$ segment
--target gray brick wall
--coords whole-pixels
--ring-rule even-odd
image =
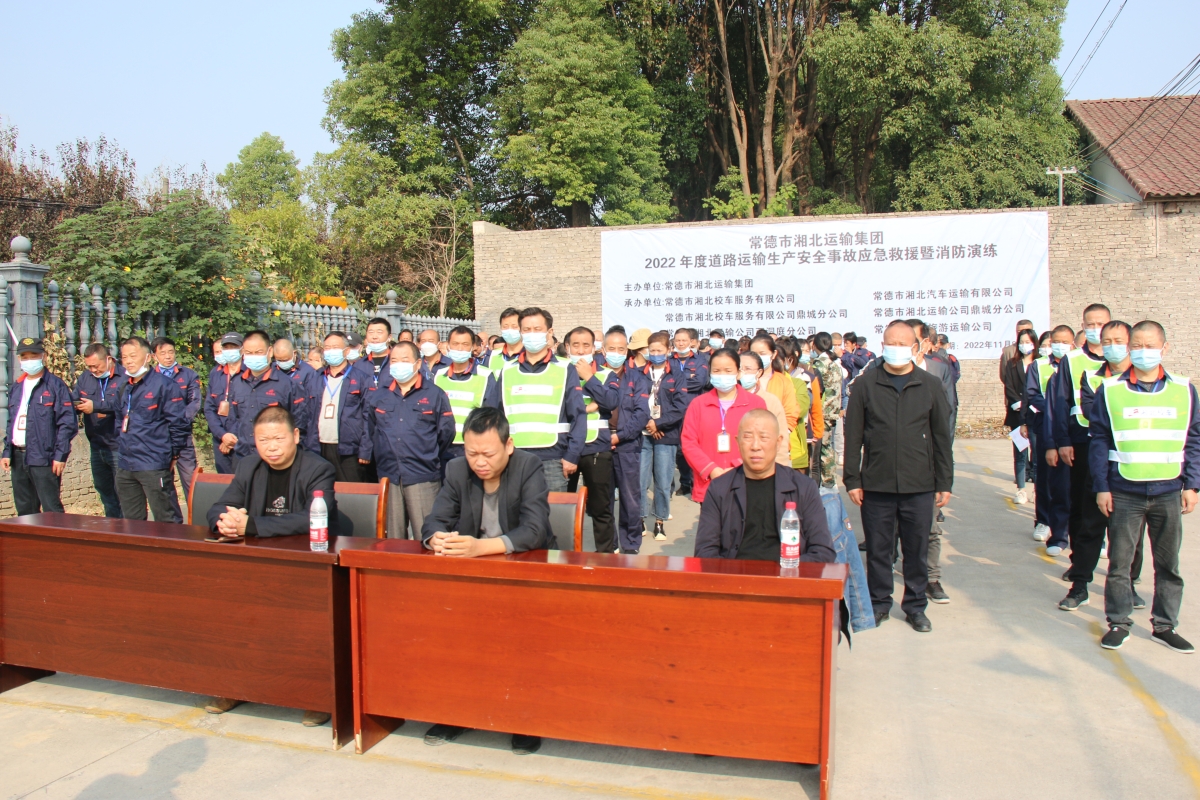
[[[1181,203],[1181,213],[1165,214],[1163,204],[1113,204],[1048,208],[1052,323],[1080,327],[1082,308],[1093,301],[1108,304],[1115,317],[1133,323],[1144,318],[1156,319],[1166,327],[1172,348],[1165,359],[1167,368],[1200,379],[1200,206],[1200,202]],[[476,316],[487,333],[498,332],[498,314],[504,307],[543,306],[555,316],[555,330],[560,336],[577,325],[601,327],[600,264],[600,228],[514,232],[489,223],[474,224]],[[964,361],[960,385],[960,422],[983,422],[1001,419],[1004,405],[996,361]],[[727,222],[718,224],[760,224],[790,220],[769,219]],[[658,227],[683,228],[714,223],[677,223]],[[929,216],[929,212],[888,216]],[[997,213],[991,211],[939,213]]]

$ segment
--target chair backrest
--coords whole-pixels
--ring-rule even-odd
[[[580,551],[583,547],[583,527],[587,493],[586,487],[580,487],[576,493],[562,492],[548,492],[548,500],[550,507],[550,526],[558,544],[558,549]]]
[[[389,478],[383,477],[376,483],[335,482],[334,489],[338,510],[339,535],[348,536],[385,538],[385,524],[389,485]]]
[[[204,472],[203,468],[197,467],[193,473],[191,486],[187,500],[187,524],[193,524],[208,527],[207,516],[209,510],[220,498],[233,479],[233,474],[221,474]]]

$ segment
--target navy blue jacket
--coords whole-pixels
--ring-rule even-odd
[[[679,446],[682,424],[691,397],[687,389],[686,377],[682,373],[673,371],[669,360],[664,364],[665,370],[658,388],[658,402],[660,409],[660,416],[655,426],[665,435],[661,438],[652,440],[654,444]],[[650,371],[652,365],[648,364],[642,371],[649,386],[653,388],[653,381]]]
[[[125,377],[125,371],[119,363],[114,363],[114,373],[107,379],[98,379],[90,371],[84,370],[77,379],[75,389],[72,395],[74,400],[92,400],[94,409],[93,413],[83,415],[84,429],[91,446],[113,450],[117,450],[117,432],[115,424],[115,401]]]
[[[1120,476],[1117,463],[1108,461],[1109,450],[1116,450],[1105,399],[1105,388],[1103,384],[1095,393],[1087,417],[1090,425],[1088,458],[1093,480],[1092,492],[1116,492],[1152,497],[1187,489],[1200,490],[1200,402],[1195,385],[1188,386],[1191,396],[1191,412],[1184,448],[1184,461],[1179,478],[1163,481],[1131,481]],[[1135,392],[1157,392],[1163,390],[1168,374],[1160,368],[1160,377],[1152,384],[1146,384],[1137,380],[1131,367],[1120,376]]]
[[[708,355],[693,353],[684,359],[673,353],[667,362],[671,367],[672,371],[684,377],[689,399],[702,393],[708,385],[709,367]]]
[[[1030,432],[1040,437],[1044,437],[1047,432],[1048,405],[1046,396],[1041,392],[1040,373],[1041,366],[1036,358],[1026,372],[1025,396],[1022,410],[1023,414],[1023,423],[1029,428]],[[1056,446],[1049,440],[1042,438],[1037,442],[1040,449],[1050,449]],[[1051,362],[1057,366],[1059,361],[1054,356],[1050,356]]]
[[[418,375],[407,395],[402,393],[399,383],[389,377],[389,384],[367,393],[368,426],[378,473],[401,486],[440,481],[449,456],[449,448],[455,436],[455,421],[445,392],[430,380]]]
[[[342,456],[353,456],[366,461],[371,460],[372,446],[367,419],[365,400],[369,383],[363,370],[352,368],[342,371],[343,378],[338,390],[338,453]],[[313,371],[313,377],[310,382],[316,390],[310,401],[313,410],[310,416],[309,438],[312,444],[308,449],[320,452],[319,423],[323,412],[325,386],[329,367],[319,372]]]
[[[222,417],[217,414],[220,403],[227,400],[231,402],[233,398],[231,381],[224,365],[218,365],[211,370],[208,377],[206,394],[203,406],[205,417],[213,440],[214,448],[218,445],[226,433],[236,433],[236,428],[231,409],[228,416]]]
[[[377,365],[374,360],[375,357],[365,356],[354,363],[365,371],[365,373],[370,380],[369,389],[377,389],[380,383],[386,386],[391,380],[389,373],[390,357],[390,350],[383,352],[381,363]]]
[[[1047,388],[1051,439],[1055,448],[1084,445],[1089,441],[1088,430],[1079,424],[1071,410],[1074,405],[1074,387],[1079,386],[1083,376],[1071,375],[1070,360],[1065,357],[1059,361],[1057,373],[1051,378]],[[1093,354],[1086,344],[1083,352],[1092,360],[1091,369],[1098,369],[1106,364],[1102,354]]]
[[[618,436],[618,442],[613,449],[624,452],[640,452],[642,445],[642,433],[650,418],[648,403],[651,384],[646,375],[634,366],[630,360],[623,370],[611,372],[603,383],[592,377],[586,384],[587,391],[603,412],[610,414],[610,433]],[[615,424],[611,418],[614,413],[616,417]]]
[[[270,406],[282,406],[291,410],[300,431],[300,441],[305,443],[311,416],[307,395],[302,387],[272,365],[256,379],[249,369],[244,369],[232,382],[230,393],[231,410],[227,425],[238,438],[233,454],[242,459],[256,452],[253,429],[256,416],[263,409]]]
[[[566,388],[559,419],[560,424],[565,423],[569,426],[569,430],[559,434],[557,443],[553,447],[530,449],[543,460],[561,459],[577,465],[582,454],[587,431],[585,407],[582,400],[583,394],[579,378],[574,366],[566,363]],[[527,373],[536,373],[544,371],[548,363],[561,361],[552,354],[535,365],[527,362],[527,353],[523,349],[515,360],[515,368]],[[501,397],[503,397],[503,370],[500,379]]]
[[[141,380],[135,383],[127,377],[122,382],[115,406],[115,421],[118,433],[118,468],[130,471],[165,470],[169,468],[172,460],[185,448],[191,429],[185,417],[185,398],[176,383],[151,368]],[[129,420],[126,426],[124,421],[128,415]]]
[[[167,375],[161,367],[156,368],[160,373],[174,381],[180,388],[185,400],[185,418],[190,425],[200,410],[204,397],[198,374],[193,370],[177,363],[171,370],[171,374]]]
[[[318,371],[312,368],[307,362],[298,360],[290,371],[279,369],[277,364],[273,365],[282,375],[286,375],[304,395],[306,400],[308,418],[307,427],[309,440],[300,442],[304,448],[319,454],[319,443],[315,432],[316,416],[316,407],[319,403],[322,384]]]
[[[611,436],[612,432],[611,423],[611,410],[603,406],[595,397],[590,398],[597,406],[597,413],[600,418],[602,427],[600,427],[596,440],[584,445],[581,455],[586,456],[612,450]],[[601,369],[609,369],[601,354],[594,357],[593,365],[597,367],[597,372]],[[594,375],[589,381],[583,383],[583,394],[588,395],[587,383],[596,379]]]
[[[25,439],[25,465],[33,467],[50,466],[52,462],[66,462],[71,450],[71,442],[78,432],[78,425],[70,391],[62,380],[44,368],[30,397],[27,409]],[[12,438],[21,403],[23,385],[28,376],[22,373],[10,388],[8,428],[2,458],[12,458]]]
[[[430,377],[452,365],[453,361],[445,354],[441,354],[439,358],[431,368],[423,356],[421,360],[422,364],[422,371],[424,376]]]

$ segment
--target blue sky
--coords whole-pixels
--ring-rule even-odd
[[[211,172],[220,172],[245,144],[265,129],[282,137],[306,165],[314,153],[332,147],[320,123],[324,112],[323,89],[341,73],[329,50],[330,33],[349,22],[352,13],[377,6],[369,0],[324,0],[319,3],[286,3],[275,0],[209,0],[205,3],[143,2],[59,2],[55,0],[0,0],[0,30],[4,31],[3,66],[0,70],[0,119],[19,128],[21,145],[51,149],[62,141],[103,134],[120,143],[134,157],[143,176],[158,166],[207,164]],[[1152,95],[1200,50],[1200,0],[1131,0],[1070,96],[1078,99]],[[1107,0],[1069,0],[1061,64],[1065,66]],[[1113,0],[1091,38],[1096,39],[1122,1]],[[1067,77],[1068,83],[1092,47],[1087,43]]]

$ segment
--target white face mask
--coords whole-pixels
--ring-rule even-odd
[[[437,343],[427,341],[421,344],[419,347],[421,354],[426,358],[432,358],[438,351],[438,347]]]

